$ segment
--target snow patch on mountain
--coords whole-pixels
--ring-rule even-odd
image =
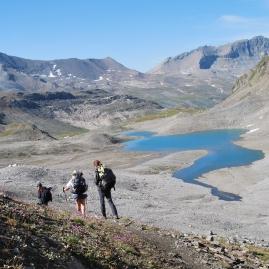
[[[48,76],[50,78],[55,78],[56,77],[52,72],[51,70]]]

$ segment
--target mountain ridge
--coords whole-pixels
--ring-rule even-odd
[[[110,57],[99,59],[80,59],[76,58],[49,60],[30,60],[0,53],[0,91],[22,91],[37,92],[58,91],[77,92],[84,90],[103,89],[118,94],[126,94],[158,103],[162,106],[167,107],[182,106],[180,107],[209,108],[220,102],[231,94],[233,85],[237,78],[255,66],[263,55],[269,54],[269,38],[258,36],[248,40],[242,40],[230,43],[217,47],[207,45],[166,59],[164,63],[151,73],[144,73],[128,68]]]
[[[32,75],[38,72],[43,71],[47,72],[46,75],[49,75],[48,71],[59,73],[59,68],[56,69],[57,65],[60,65],[60,68],[67,68],[66,64],[72,65],[79,64],[83,66],[89,68],[84,71],[90,71],[92,69],[99,72],[94,76],[89,72],[90,78],[94,79],[98,78],[97,76],[111,67],[113,67],[123,71],[127,70],[131,70],[126,67],[112,58],[110,57],[106,57],[101,59],[91,58],[84,59],[74,58],[61,59],[45,60],[35,60],[23,58],[15,56],[11,56],[0,52],[0,64],[4,65],[4,67],[8,68],[12,68],[21,71],[26,72],[24,73]],[[64,71],[67,76],[70,69],[64,70]],[[80,75],[76,71],[74,75]],[[85,72],[81,74],[85,76]]]
[[[168,72],[173,73],[177,73],[181,69],[183,70],[185,67],[184,65],[181,67],[180,62],[188,57],[193,56],[198,53],[199,55],[192,60],[195,61],[196,67],[198,70],[198,62],[200,69],[210,69],[211,67],[218,58],[231,59],[235,59],[241,56],[245,56],[249,57],[260,56],[257,54],[264,52],[265,54],[269,54],[269,38],[261,36],[256,36],[252,38],[240,40],[219,46],[212,46],[208,45],[202,46],[187,52],[182,53],[173,57],[169,57],[161,63],[147,73],[162,74]],[[202,61],[213,61],[208,65],[203,66]],[[173,66],[166,66],[170,64],[177,64],[173,69]],[[204,57],[211,57],[210,59],[202,58]],[[177,67],[177,70],[174,69]]]

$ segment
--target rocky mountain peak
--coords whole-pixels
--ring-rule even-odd
[[[241,56],[245,56],[249,57],[260,56],[268,55],[269,53],[269,39],[262,36],[257,36],[249,40],[243,40],[235,42],[231,44],[230,51],[226,56],[226,57],[233,58],[237,58]]]
[[[247,66],[254,67],[261,58],[265,55],[269,55],[269,38],[261,36],[257,36],[250,39],[240,40],[232,43],[217,47],[207,45],[199,47],[189,52],[185,52],[178,55],[174,57],[169,57],[160,65],[153,69],[152,73],[165,74],[176,74],[188,69],[190,69],[194,72],[203,69],[210,69],[223,70],[224,67],[228,69],[234,69],[235,66],[239,68],[241,73],[242,66],[242,62],[240,66],[237,60],[243,59],[247,59]],[[229,61],[230,59],[236,61]]]

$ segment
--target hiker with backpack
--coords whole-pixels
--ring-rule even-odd
[[[38,198],[39,200],[38,205],[43,205],[48,206],[48,202],[51,201],[52,203],[52,198],[51,189],[53,188],[49,187],[51,188],[44,187],[40,182],[37,184],[38,192]]]
[[[86,214],[86,201],[87,195],[86,193],[88,189],[88,186],[84,177],[82,172],[76,170],[72,172],[72,177],[67,184],[63,189],[63,192],[65,192],[69,190],[71,190],[72,196],[73,198],[76,202],[76,206],[77,212],[81,213],[85,218]]]
[[[105,168],[101,162],[102,161],[96,160],[93,162],[95,169],[95,183],[97,187],[99,195],[100,201],[101,211],[104,218],[108,217],[106,216],[105,199],[103,198],[106,198],[109,204],[112,211],[113,215],[116,219],[119,219],[118,215],[117,210],[113,202],[111,194],[111,190],[113,187],[115,191],[115,188],[116,178],[114,174],[110,168]]]

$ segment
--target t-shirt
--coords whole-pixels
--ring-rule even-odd
[[[72,176],[72,177],[66,185],[65,188],[67,189],[71,188],[71,190],[74,186],[74,181],[76,178],[76,176]]]

